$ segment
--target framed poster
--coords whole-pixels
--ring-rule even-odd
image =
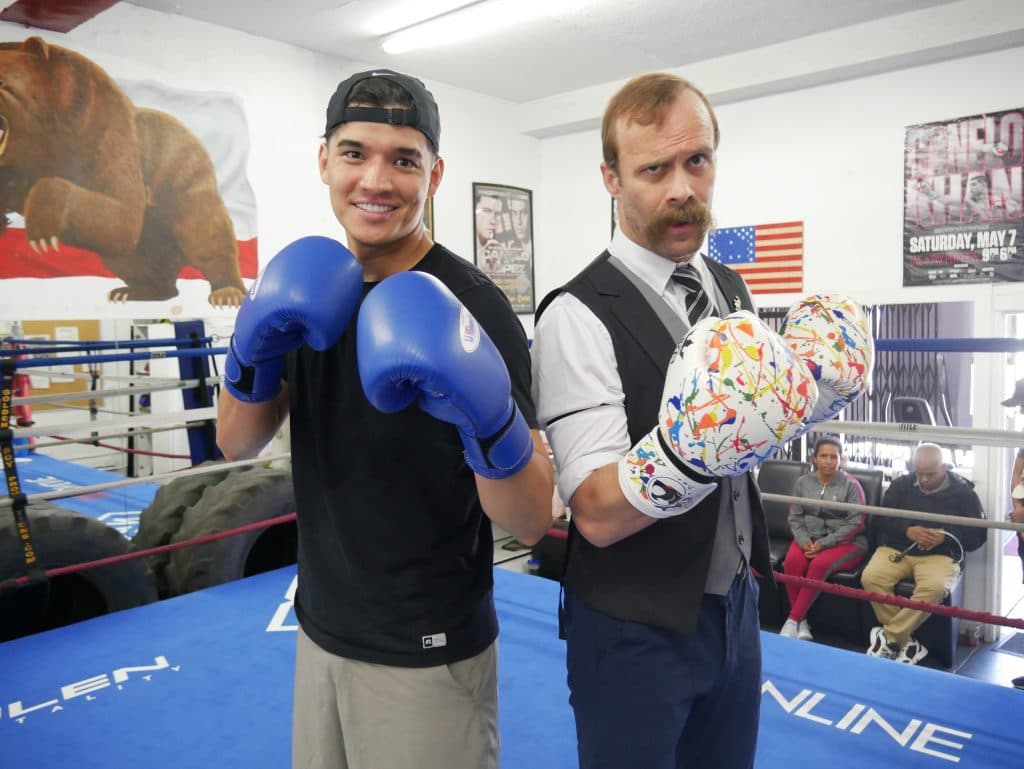
[[[527,189],[495,184],[473,182],[474,262],[507,296],[516,312],[522,314],[535,312],[532,212],[532,192]]]
[[[906,129],[905,138],[903,262],[904,286],[1024,281],[1024,224],[1022,220],[1022,168],[1024,164],[1024,109],[1019,108],[911,126]]]

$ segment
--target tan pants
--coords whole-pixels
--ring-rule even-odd
[[[315,644],[299,629],[297,642],[292,742],[292,769],[497,769],[499,746],[497,719],[497,642],[475,657],[452,664],[423,668],[400,668],[355,661],[329,654]]]
[[[888,546],[879,546],[865,568],[861,579],[863,587],[868,591],[891,595],[897,583],[908,578],[914,581],[915,587],[911,599],[940,604],[952,589],[960,574],[960,567],[947,555],[908,555],[894,564],[888,556],[900,552]],[[872,602],[872,607],[890,642],[903,645],[930,616],[927,612]]]

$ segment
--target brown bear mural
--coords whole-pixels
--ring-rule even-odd
[[[238,262],[238,246],[232,222],[219,192],[213,162],[203,145],[179,120],[162,111],[136,107],[105,70],[78,53],[32,37],[21,43],[0,43],[0,215],[0,233],[8,225],[6,213],[23,214],[28,242],[35,251],[58,251],[63,244],[93,251],[124,284],[107,293],[110,301],[159,301],[177,296],[176,278],[185,265],[198,269],[211,285],[210,305],[239,306],[244,293]]]

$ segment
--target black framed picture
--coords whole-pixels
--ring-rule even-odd
[[[474,261],[506,295],[517,313],[525,314],[534,312],[535,308],[532,209],[532,191],[527,189],[497,184],[473,182]]]

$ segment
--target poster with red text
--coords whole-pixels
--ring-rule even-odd
[[[910,126],[905,133],[904,286],[1024,281],[1024,227],[1022,223],[1022,156],[1024,152],[1024,109],[1014,109]]]

